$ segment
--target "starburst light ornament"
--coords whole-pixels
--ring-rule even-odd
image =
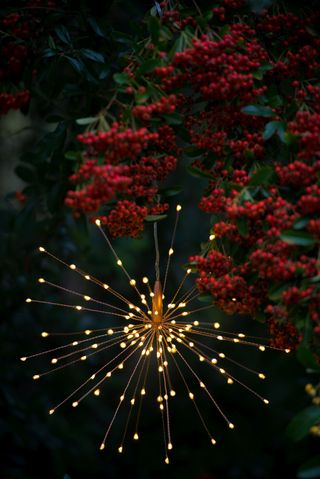
[[[153,399],[158,405],[162,417],[165,455],[163,460],[169,465],[169,455],[173,447],[170,423],[170,405],[176,394],[172,379],[173,370],[187,392],[184,396],[192,402],[211,443],[216,445],[216,440],[198,405],[198,396],[203,393],[218,411],[230,429],[234,429],[234,425],[221,408],[204,379],[189,360],[189,355],[193,354],[196,360],[206,364],[217,373],[224,376],[227,384],[238,383],[264,403],[269,404],[268,400],[230,373],[229,367],[232,363],[263,380],[266,375],[238,363],[220,350],[223,342],[248,345],[263,351],[267,348],[274,349],[266,344],[262,344],[242,333],[232,333],[221,331],[218,321],[202,322],[200,312],[215,307],[212,304],[198,308],[189,306],[200,294],[195,286],[183,293],[182,289],[192,269],[187,269],[175,293],[166,292],[169,269],[181,207],[177,204],[175,222],[170,246],[168,252],[163,281],[160,274],[160,260],[157,230],[157,223],[154,223],[154,236],[156,256],[155,265],[155,282],[150,284],[148,277],[143,277],[141,283],[131,277],[112,245],[99,220],[95,222],[111,250],[117,265],[122,270],[134,292],[137,301],[129,300],[120,292],[113,289],[111,285],[101,281],[73,264],[68,264],[41,246],[39,251],[81,276],[85,280],[90,282],[103,289],[106,295],[113,296],[122,303],[121,307],[112,305],[109,301],[102,301],[86,294],[63,287],[44,278],[39,278],[39,283],[53,287],[76,296],[82,303],[66,304],[27,298],[26,303],[42,303],[75,310],[107,315],[104,328],[65,333],[70,337],[74,333],[74,338],[58,348],[19,358],[24,361],[44,355],[51,355],[51,368],[47,371],[33,375],[33,379],[37,380],[51,373],[79,363],[106,350],[110,353],[109,359],[105,362],[71,393],[58,404],[50,409],[49,414],[53,414],[61,406],[69,401],[75,408],[89,395],[100,396],[102,386],[106,381],[110,381],[114,373],[122,370],[127,371],[128,376],[100,446],[100,450],[104,449],[119,409],[126,406],[129,408],[125,429],[117,451],[122,454],[129,431],[130,418],[136,417],[135,426],[132,435],[133,440],[139,440],[139,422],[142,403],[147,393],[148,377],[152,374],[158,378],[158,393]],[[122,326],[110,326],[111,317],[123,320]],[[45,338],[56,333],[44,331],[40,335]],[[208,344],[203,342],[203,338],[207,338],[213,343]],[[211,234],[210,241],[214,241],[215,237]]]

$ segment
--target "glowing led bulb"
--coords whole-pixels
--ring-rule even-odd
[[[42,332],[41,335],[43,337],[48,337],[49,335],[49,333],[47,332]]]
[[[139,438],[139,437],[138,433],[135,433],[133,437],[134,440],[138,440]]]

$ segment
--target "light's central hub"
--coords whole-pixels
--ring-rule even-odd
[[[154,289],[153,291],[154,295],[152,298],[152,314],[151,318],[154,325],[159,325],[163,323],[163,295],[161,283],[158,279],[154,285]]]

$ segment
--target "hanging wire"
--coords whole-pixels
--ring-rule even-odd
[[[160,259],[159,244],[158,239],[157,222],[154,222],[154,239],[156,256],[155,261],[155,266],[156,280],[159,281],[160,281]]]

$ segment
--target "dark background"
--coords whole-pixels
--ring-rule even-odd
[[[316,379],[305,372],[294,356],[272,351],[261,353],[249,347],[233,345],[230,355],[243,364],[266,373],[267,381],[259,381],[235,368],[235,374],[264,396],[270,398],[270,406],[265,406],[239,385],[225,386],[213,371],[194,360],[194,365],[202,371],[208,385],[236,426],[234,431],[229,430],[208,400],[201,401],[202,410],[217,439],[217,445],[212,447],[175,374],[177,395],[172,402],[171,417],[174,449],[169,466],[164,465],[161,420],[153,396],[146,397],[141,420],[140,441],[133,441],[131,432],[121,455],[116,452],[126,418],[126,407],[120,410],[105,450],[99,451],[100,443],[126,381],[126,371],[113,377],[98,398],[91,397],[74,410],[69,403],[50,417],[48,411],[91,373],[93,367],[89,361],[49,376],[38,382],[32,381],[32,375],[48,368],[44,357],[23,363],[18,358],[61,344],[59,338],[41,339],[40,334],[43,329],[56,332],[107,326],[109,320],[97,315],[75,312],[43,305],[26,305],[25,297],[69,302],[70,298],[36,282],[39,276],[85,293],[89,287],[74,274],[38,253],[37,249],[40,244],[69,263],[74,262],[83,269],[112,284],[114,289],[130,295],[126,279],[116,267],[111,253],[96,229],[83,218],[76,221],[63,205],[63,198],[66,187],[66,174],[73,166],[64,160],[59,148],[72,149],[72,141],[64,139],[60,147],[56,121],[61,112],[51,99],[58,93],[65,92],[67,82],[88,91],[80,116],[75,98],[70,94],[67,104],[71,116],[63,119],[66,124],[95,111],[88,81],[78,84],[64,65],[60,76],[51,78],[46,69],[40,76],[38,86],[47,92],[46,103],[36,96],[27,112],[11,112],[1,120],[1,236],[0,241],[1,283],[0,293],[2,354],[1,359],[1,392],[2,414],[0,422],[1,440],[1,479],[56,479],[115,478],[127,476],[134,478],[238,479],[296,478],[299,467],[319,450],[319,441],[309,437],[299,442],[293,442],[286,433],[287,424],[310,401],[304,390],[305,384]],[[167,186],[185,185],[184,193],[172,199],[169,218],[159,223],[160,245],[163,257],[169,246],[176,202],[184,205],[177,235],[174,259],[167,288],[173,291],[183,274],[182,265],[199,250],[199,242],[206,240],[209,225],[207,216],[201,213],[196,206],[203,188],[201,180],[187,176],[182,164]],[[105,82],[106,92],[111,82],[112,72],[120,69],[130,48],[123,38],[141,35],[142,18],[152,2],[129,2],[114,2],[103,8],[100,2],[81,2],[81,8],[98,18],[102,16],[111,29],[105,47],[110,59],[110,73]],[[150,223],[139,240],[115,240],[116,250],[133,277],[152,276],[154,260],[152,227]],[[219,320],[225,329],[266,337],[266,327],[248,318],[226,317],[217,311],[198,313],[203,321]],[[14,173],[20,154],[27,155],[37,178],[28,183],[28,201],[21,205],[11,192],[22,189],[26,184],[26,177]],[[71,13],[65,20],[67,28],[74,19]],[[78,8],[78,2],[68,2],[72,11]],[[121,41],[116,39],[115,31],[124,32]],[[150,374],[150,388],[152,392],[154,379]],[[55,137],[46,136],[49,131],[55,131]],[[56,117],[50,120],[49,115],[53,110]]]

